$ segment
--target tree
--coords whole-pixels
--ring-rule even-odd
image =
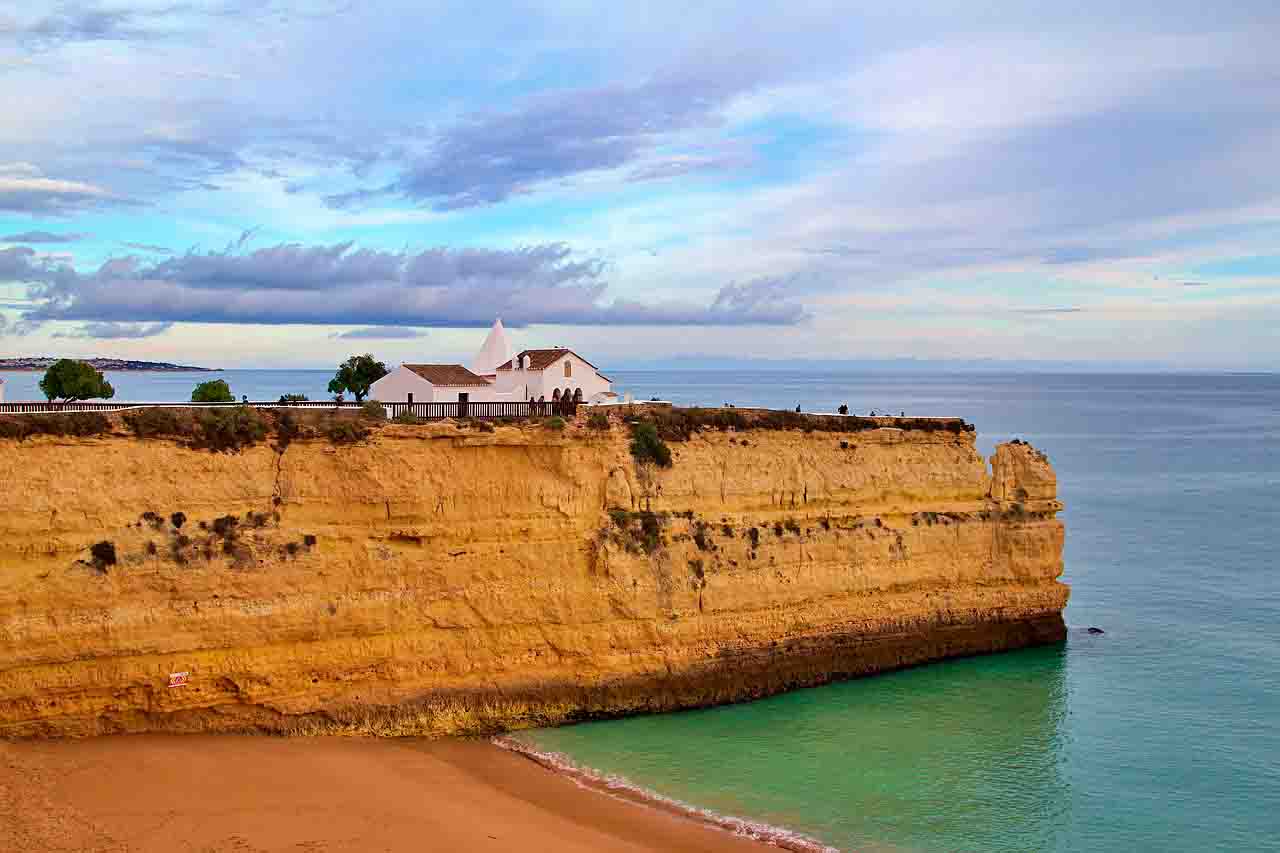
[[[367,354],[352,356],[340,365],[334,377],[328,384],[328,391],[335,394],[350,392],[355,396],[357,404],[362,402],[372,384],[389,373],[385,364],[374,359],[373,355]]]
[[[219,379],[203,382],[196,386],[191,395],[191,403],[224,403],[235,402],[227,381]]]
[[[66,402],[99,398],[108,399],[114,396],[114,388],[105,379],[102,373],[86,362],[69,359],[61,359],[53,364],[47,371],[38,385],[49,401],[57,399]]]
[[[310,399],[304,394],[289,393],[281,396],[278,401],[279,404],[284,405],[296,402],[306,402]]]

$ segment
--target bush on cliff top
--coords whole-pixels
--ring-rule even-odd
[[[660,435],[656,426],[652,423],[642,421],[632,425],[632,440],[630,446],[630,452],[639,464],[652,464],[661,468],[669,468],[672,464],[672,455],[670,449]]]
[[[86,437],[108,434],[112,431],[111,421],[104,415],[96,412],[29,415],[19,415],[8,417],[0,417],[0,438],[20,440],[40,435]]]
[[[876,419],[850,416],[813,415],[790,411],[689,408],[653,409],[641,415],[641,421],[653,424],[660,438],[669,441],[686,441],[696,432],[706,430],[745,432],[755,430],[790,430],[849,433],[878,429],[884,425]],[[972,426],[959,419],[943,420],[916,418],[896,418],[891,425],[899,429],[931,432],[942,431],[957,434],[973,430]]]
[[[192,434],[192,424],[188,412],[171,408],[144,408],[125,412],[122,416],[126,426],[139,438],[150,438],[166,436],[182,437]]]
[[[198,421],[198,432],[193,441],[194,445],[216,452],[233,452],[255,445],[264,440],[267,434],[267,425],[257,410],[247,406],[237,406],[229,409],[215,409],[202,412]]]

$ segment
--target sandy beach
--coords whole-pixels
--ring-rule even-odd
[[[478,850],[571,851],[699,851],[731,853],[775,849],[674,814],[589,790],[523,757],[480,741],[400,741],[328,738],[298,739],[228,736],[145,736],[65,741],[0,742],[0,849],[7,851],[101,851],[105,853],[171,853],[176,850],[215,853]]]

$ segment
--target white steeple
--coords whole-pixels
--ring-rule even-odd
[[[510,359],[513,355],[500,317],[494,323],[483,344],[470,366],[472,372],[481,375],[494,373],[496,368]]]

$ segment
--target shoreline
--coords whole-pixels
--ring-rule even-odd
[[[768,850],[827,851],[827,846],[787,846],[785,830],[751,837],[743,829],[755,824],[708,819],[708,813],[589,785],[530,756],[488,741],[455,739],[277,738],[236,735],[169,735],[149,734],[52,741],[0,741],[0,836],[19,849],[54,851],[93,850],[114,853],[167,853],[185,850],[221,853],[309,850],[339,853],[373,850],[414,852],[426,849],[551,851],[619,853],[761,853]]]
[[[838,849],[793,830],[759,821],[720,813],[668,797],[630,782],[626,779],[581,766],[562,753],[541,750],[506,735],[493,738],[490,742],[499,748],[514,753],[551,772],[573,781],[583,789],[676,816],[730,833],[735,836],[760,842],[772,848],[799,853],[841,853]]]

